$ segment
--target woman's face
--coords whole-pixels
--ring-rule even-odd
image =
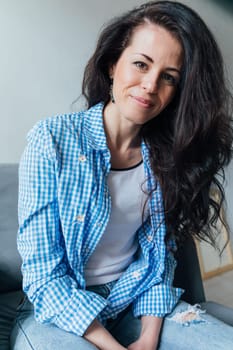
[[[140,126],[158,115],[170,102],[174,96],[180,79],[180,74],[183,58],[183,52],[182,47],[178,40],[165,29],[157,25],[151,24],[145,24],[136,29],[131,39],[129,46],[124,50],[116,64],[110,70],[110,75],[113,79],[113,95],[116,103],[112,107],[117,116],[134,124]]]

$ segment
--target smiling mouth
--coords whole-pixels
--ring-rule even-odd
[[[142,97],[135,96],[131,96],[139,105],[145,108],[150,108],[154,106],[154,105],[150,100],[142,98]]]

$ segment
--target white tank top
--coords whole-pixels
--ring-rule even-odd
[[[118,170],[114,169],[111,170],[108,179],[108,186],[110,191],[112,202],[112,208],[109,223],[95,250],[89,259],[85,268],[84,273],[87,286],[94,285],[104,284],[117,279],[127,268],[133,260],[138,247],[138,242],[136,236],[136,232],[142,223],[142,216],[143,206],[146,199],[146,194],[142,191],[145,187],[145,176],[142,162],[131,168]]]

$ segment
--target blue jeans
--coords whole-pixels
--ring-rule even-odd
[[[198,307],[192,307],[181,300],[171,314],[167,316],[164,320],[160,341],[159,350],[229,350],[233,349],[233,328],[207,314],[203,313]],[[39,323],[34,320],[32,305],[26,297],[19,307],[15,325],[11,337],[11,350],[53,350],[57,349],[82,350],[98,350],[95,346],[83,338],[74,334],[64,331],[53,325],[44,325]],[[116,319],[108,321],[106,327],[109,331],[122,345],[126,347],[131,343],[138,339],[141,329],[141,322],[139,318],[134,318],[130,307],[123,312]],[[89,289],[105,297],[109,294],[113,283],[109,283],[105,285],[90,287]]]

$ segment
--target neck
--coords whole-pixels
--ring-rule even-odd
[[[131,149],[140,147],[141,141],[139,134],[140,132],[140,126],[135,125],[129,121],[120,117],[115,110],[115,106],[110,103],[104,108],[104,122],[105,132],[107,137],[108,145],[113,147],[119,150],[126,151]]]
[[[111,161],[112,167],[117,168],[125,168],[133,166],[141,161],[141,148],[140,150],[141,140],[139,135],[140,127],[134,125],[130,122],[116,114],[115,109],[110,104],[105,107],[104,113],[104,123],[105,131],[107,139],[108,146],[110,150],[111,156]]]

